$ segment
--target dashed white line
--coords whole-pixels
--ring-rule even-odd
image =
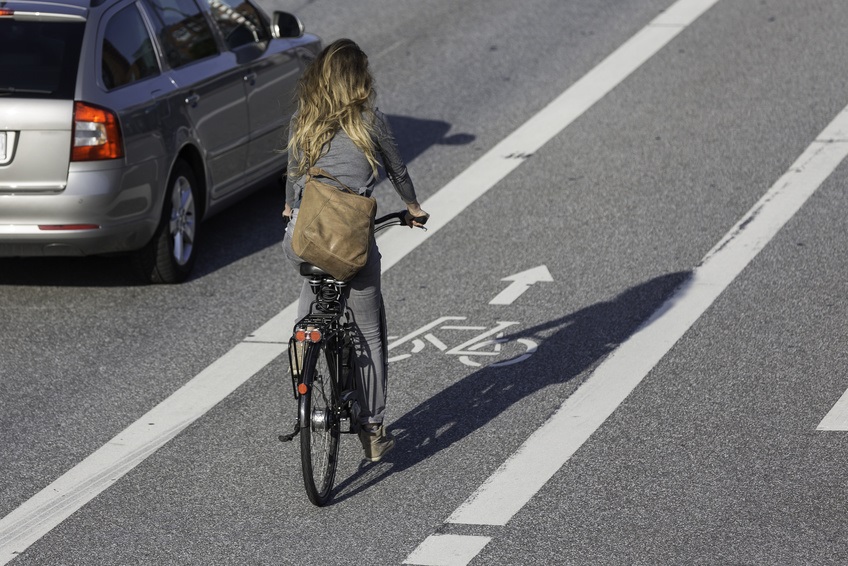
[[[425,540],[403,563],[421,566],[465,566],[489,543],[490,537],[459,535],[432,535]]]

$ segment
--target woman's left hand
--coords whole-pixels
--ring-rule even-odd
[[[405,218],[405,222],[410,228],[417,227],[423,228],[425,223],[430,216],[428,213],[423,210],[417,202],[407,204],[407,213]]]

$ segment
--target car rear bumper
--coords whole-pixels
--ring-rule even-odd
[[[0,257],[88,255],[116,253],[135,250],[144,246],[153,235],[159,220],[156,191],[149,183],[134,184],[131,178],[135,172],[113,167],[69,172],[67,188],[59,192],[45,191],[41,193],[0,193]],[[152,177],[138,174],[139,180]],[[114,189],[121,186],[128,187],[122,190]]]
[[[120,253],[139,249],[149,240],[156,226],[149,228],[145,225],[132,224],[128,226],[108,227],[86,230],[55,230],[45,231],[26,226],[22,227],[18,226],[0,225],[0,257],[63,256],[78,256]]]

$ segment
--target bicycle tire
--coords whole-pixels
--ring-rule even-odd
[[[303,382],[307,387],[306,392],[300,395],[299,406],[301,453],[302,468],[304,483],[308,498],[315,506],[323,506],[329,501],[336,471],[340,431],[338,421],[333,409],[338,406],[337,392],[334,383],[337,378],[334,374],[335,366],[325,343],[309,344],[306,350],[303,372]]]

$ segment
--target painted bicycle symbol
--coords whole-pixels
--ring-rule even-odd
[[[428,344],[449,355],[458,356],[460,362],[470,367],[479,367],[485,364],[491,367],[506,366],[522,362],[531,356],[539,346],[535,341],[525,338],[504,338],[504,330],[520,323],[499,320],[494,327],[459,325],[455,323],[468,319],[462,316],[443,316],[402,337],[389,337],[390,342],[388,348],[390,355],[389,362],[396,362],[410,357],[426,348]],[[461,340],[471,332],[480,333],[454,347],[448,346],[445,342],[447,334],[453,339],[459,335]],[[392,350],[402,346],[411,348],[407,353],[391,356]]]

